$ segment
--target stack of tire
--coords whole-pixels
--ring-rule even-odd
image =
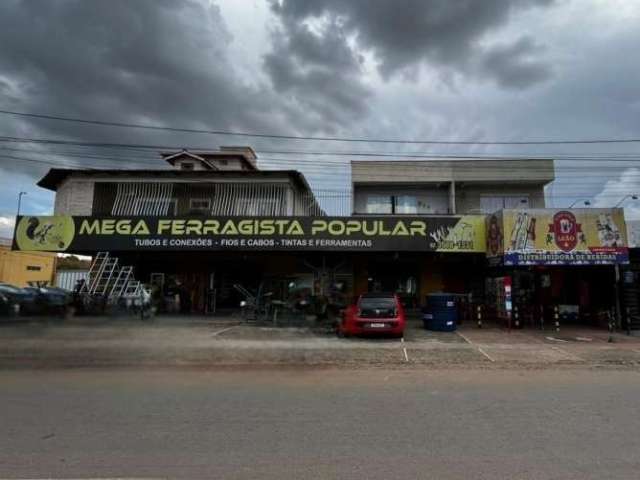
[[[425,329],[435,331],[442,331],[451,332],[456,330],[458,317],[457,312],[457,306],[455,300],[455,296],[451,294],[441,293],[436,294],[431,294],[427,295],[427,304],[423,312],[423,323]]]

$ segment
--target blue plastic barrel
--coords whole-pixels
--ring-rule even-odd
[[[454,295],[442,293],[440,294],[433,294],[427,295],[427,305],[423,314],[423,323],[425,329],[436,331],[455,331],[457,326],[457,309]]]

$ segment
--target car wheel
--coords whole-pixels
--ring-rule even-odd
[[[336,334],[338,338],[347,338],[351,335],[338,326],[338,327],[336,330]]]

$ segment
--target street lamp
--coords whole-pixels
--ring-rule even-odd
[[[615,207],[619,207],[627,198],[632,198],[630,199],[636,200],[639,198],[638,195],[634,194],[629,194],[625,196],[615,205],[614,209]]]
[[[591,204],[592,203],[588,200],[584,200],[583,204],[585,205],[583,206],[590,206]],[[577,202],[582,201],[579,199],[575,201],[567,208],[572,208]]]
[[[17,216],[21,215],[20,214],[21,202],[21,199],[23,195],[27,195],[27,192],[21,191],[20,193],[19,191],[18,197]]]

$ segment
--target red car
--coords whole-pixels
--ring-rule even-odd
[[[368,293],[360,296],[355,304],[344,310],[341,321],[337,327],[337,334],[341,336],[370,334],[386,334],[401,337],[404,331],[406,321],[403,307],[397,295],[389,293]]]

